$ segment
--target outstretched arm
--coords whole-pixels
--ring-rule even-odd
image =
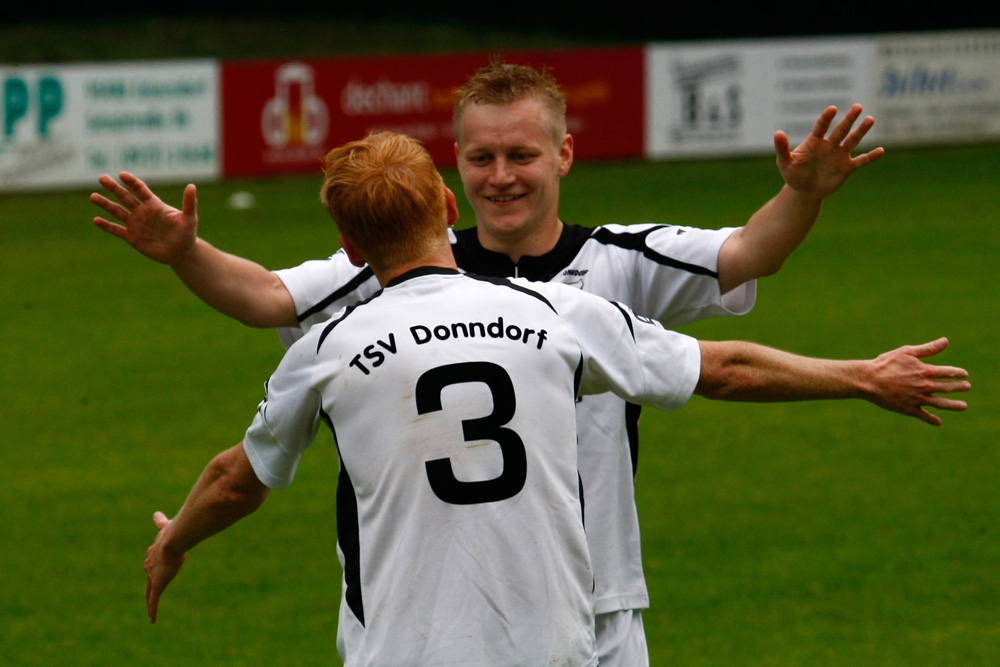
[[[127,172],[121,172],[121,184],[108,175],[102,175],[98,181],[118,200],[114,201],[94,192],[89,199],[122,224],[100,217],[93,218],[95,225],[113,235],[125,240],[143,255],[170,266],[189,289],[213,308],[248,325],[260,327],[298,326],[294,303],[291,296],[278,276],[256,263],[219,250],[197,236],[197,191],[192,183],[184,190],[182,210],[169,206],[156,196],[142,180]]]
[[[200,476],[180,511],[171,521],[161,511],[154,514],[154,522],[159,532],[154,542],[148,549],[144,567],[147,574],[146,594],[147,612],[152,623],[156,621],[160,596],[180,570],[186,558],[186,552],[205,539],[223,530],[254,511],[263,503],[270,491],[256,477],[241,443],[217,455]]]
[[[828,107],[818,119],[810,135],[795,149],[791,150],[788,136],[782,131],[775,132],[774,139],[777,165],[785,181],[781,191],[750,218],[746,225],[733,233],[719,251],[719,277],[721,291],[725,293],[749,280],[777,272],[785,260],[806,237],[819,215],[823,199],[838,190],[854,171],[880,158],[885,152],[880,147],[854,157],[851,154],[875,123],[871,115],[863,119],[857,128],[852,129],[862,112],[862,106],[855,103],[827,137],[828,131],[837,113],[836,107]]]
[[[918,418],[934,426],[943,423],[939,417],[926,411],[926,407],[959,411],[966,410],[965,401],[944,398],[936,394],[969,391],[968,372],[958,367],[929,365],[921,360],[939,353],[947,347],[948,339],[942,338],[923,345],[905,346],[879,355],[876,359],[864,361],[839,361],[804,357],[751,343],[735,342],[701,342],[702,370],[695,394],[718,400],[770,402],[829,399],[863,398],[885,409]]]

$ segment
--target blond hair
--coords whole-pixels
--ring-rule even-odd
[[[559,146],[567,130],[565,97],[547,68],[536,68],[529,66],[505,63],[499,57],[493,57],[487,66],[480,69],[461,87],[456,90],[457,98],[453,113],[453,120],[456,139],[461,143],[461,131],[462,119],[467,108],[473,104],[506,105],[532,98],[540,100],[549,112],[554,143]]]
[[[371,134],[364,139],[348,143],[329,152],[325,160],[321,199],[342,233],[365,257],[369,264],[378,269],[411,260],[426,250],[428,241],[443,233],[447,213],[444,183],[429,154],[417,140],[402,134],[386,131]]]

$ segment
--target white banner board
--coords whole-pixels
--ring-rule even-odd
[[[857,101],[870,109],[874,98],[866,74],[871,68],[874,42],[866,37],[793,39],[688,43],[652,45],[647,49],[646,68],[647,113],[646,118],[646,155],[653,158],[751,154],[772,151],[774,131],[785,130],[794,146],[808,135],[820,113],[831,104],[844,111]]]
[[[0,67],[0,116],[4,120],[0,137],[0,190],[53,189],[95,184],[99,174],[133,171],[150,181],[217,179],[219,174],[219,68],[215,61],[170,61],[159,63],[117,63],[109,64]]]
[[[877,88],[877,123],[882,141],[893,144],[917,144],[969,142],[1000,138],[1000,30],[879,36],[875,41]]]

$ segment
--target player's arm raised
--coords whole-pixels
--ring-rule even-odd
[[[121,183],[106,174],[98,180],[114,197],[117,202],[95,192],[89,199],[122,224],[100,217],[93,218],[95,225],[113,235],[123,239],[145,256],[169,266],[191,291],[213,308],[250,326],[263,327],[298,326],[293,299],[278,276],[256,263],[222,251],[197,236],[197,193],[194,184],[188,185],[184,191],[182,209],[169,206],[153,193],[143,181],[128,172],[121,172]]]
[[[159,531],[154,542],[148,549],[144,567],[147,574],[146,597],[148,614],[152,623],[156,621],[160,596],[180,570],[190,549],[209,537],[225,529],[256,510],[266,498],[270,490],[259,481],[241,444],[217,455],[199,477],[182,508],[171,521],[161,512],[154,513],[154,523]]]
[[[725,293],[749,280],[776,273],[787,258],[807,236],[819,215],[823,199],[838,190],[854,171],[880,158],[885,152],[880,147],[853,157],[851,154],[875,123],[871,116],[865,117],[858,126],[854,127],[863,110],[860,104],[854,104],[827,137],[828,131],[837,113],[836,107],[830,106],[821,114],[809,136],[795,149],[791,150],[788,136],[782,131],[775,132],[774,139],[777,165],[786,183],[778,194],[754,214],[743,227],[735,231],[721,248],[719,255],[719,278],[721,291]]]
[[[947,347],[947,338],[942,338],[922,345],[902,347],[882,354],[871,360],[836,360],[809,358],[750,343],[700,341],[702,357],[701,376],[694,393],[712,399],[739,401],[771,402],[826,399],[863,398],[887,410],[918,418],[932,425],[941,425],[941,419],[924,408],[963,411],[968,405],[963,401],[942,397],[937,394],[969,391],[968,373],[960,367],[927,365],[922,359],[939,353]]]

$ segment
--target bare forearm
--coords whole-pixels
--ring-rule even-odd
[[[791,254],[802,242],[810,232],[820,213],[823,199],[803,194],[785,185],[778,194],[758,210],[743,227],[735,231],[720,249],[719,258],[719,278],[721,292],[725,293],[748,281],[776,273]]]
[[[256,510],[266,498],[269,491],[256,477],[240,444],[218,455],[206,468],[196,482],[182,508],[166,528],[163,545],[165,549],[175,553],[184,553],[209,537],[227,528]]]
[[[867,398],[871,393],[870,382],[865,379],[871,374],[864,361],[842,361],[805,357],[752,343],[734,342],[715,343],[702,341],[702,374],[696,393],[710,399],[753,402],[771,402],[855,398]]]
[[[193,293],[213,308],[249,326],[268,328],[298,325],[293,299],[278,276],[255,262],[221,251],[199,237],[191,249],[182,259],[171,264],[176,274]]]
[[[943,397],[938,394],[970,391],[968,373],[963,367],[928,365],[922,359],[942,352],[949,345],[946,337],[920,345],[907,345],[884,353],[872,360],[839,361],[804,357],[750,343],[736,342],[701,342],[702,374],[695,392],[705,397],[723,400],[768,402],[852,398],[862,398],[884,409],[920,419],[933,425],[941,425],[941,419],[924,408],[930,407],[962,412],[968,407],[964,401]]]

